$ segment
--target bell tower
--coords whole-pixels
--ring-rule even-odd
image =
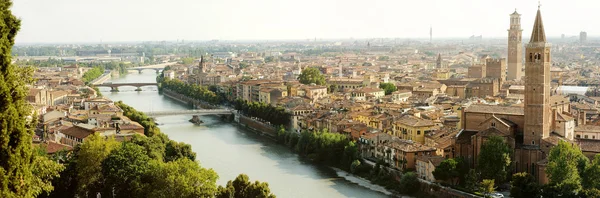
[[[516,10],[510,16],[510,29],[508,29],[508,69],[507,80],[517,80],[521,79],[522,73],[521,75],[522,65],[522,31],[520,22],[521,16]]]
[[[549,136],[551,116],[551,110],[549,102],[550,92],[550,84],[551,78],[550,74],[551,60],[551,45],[547,43],[543,24],[539,7],[538,9],[534,24],[530,41],[526,46],[526,51],[525,56],[526,61],[525,74],[525,90],[524,115],[525,123],[523,135],[524,139],[523,145],[539,145],[541,140]]]

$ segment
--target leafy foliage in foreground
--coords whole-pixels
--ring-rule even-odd
[[[32,145],[32,137],[34,126],[37,124],[36,115],[31,115],[31,109],[25,99],[28,93],[26,85],[32,83],[32,68],[18,67],[12,64],[11,50],[14,44],[15,37],[20,28],[20,20],[15,17],[9,9],[12,5],[12,2],[8,0],[2,0],[0,3],[0,197],[10,198],[15,197],[35,197],[43,193],[52,191],[53,187],[50,182],[64,167],[49,159],[43,151],[34,152]],[[28,121],[27,117],[33,118]]]

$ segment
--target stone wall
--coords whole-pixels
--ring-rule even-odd
[[[259,132],[263,134],[268,135],[272,137],[276,137],[277,135],[277,129],[274,127],[263,123],[257,120],[252,119],[248,117],[241,115],[238,114],[239,118],[239,123],[243,126],[247,127],[257,132]]]
[[[425,180],[420,180],[421,186],[421,191],[430,196],[438,198],[481,198],[481,196],[479,196],[472,194],[464,192],[437,184],[424,181]]]
[[[185,103],[189,105],[192,105],[194,109],[213,109],[217,108],[217,107],[206,102],[194,99],[167,89],[162,89],[162,93],[166,96],[173,99],[183,103]]]

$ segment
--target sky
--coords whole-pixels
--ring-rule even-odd
[[[538,5],[538,0],[296,0],[292,1],[288,0],[13,0],[13,14],[22,20],[21,29],[16,38],[17,44],[32,43],[120,42],[135,41],[189,40],[272,40],[295,39],[402,38],[428,38],[431,25],[434,39],[451,38],[467,38],[472,35],[481,35],[485,38],[506,37],[509,26],[509,15],[516,9],[522,16],[523,38],[529,37]],[[600,35],[600,11],[600,0],[541,0],[541,9],[547,37],[558,37],[562,34],[569,36],[578,36],[580,31],[587,31],[589,36]]]

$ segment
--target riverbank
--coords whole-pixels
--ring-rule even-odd
[[[259,120],[244,116],[245,115],[236,114],[234,120],[237,126],[241,128],[246,129],[245,131],[257,134],[264,136],[273,141],[281,145],[280,137],[278,133],[276,127],[259,121]],[[398,197],[402,197],[406,196],[396,192],[392,192],[387,189],[383,186],[374,183],[369,180],[347,172],[335,167],[320,163],[316,163],[310,156],[303,157],[311,161],[316,165],[325,165],[334,171],[338,177],[342,178],[347,181],[355,184],[369,189],[373,191],[379,192],[385,194],[389,196]],[[172,99],[177,102],[188,105],[194,100],[187,98],[181,94],[175,93],[169,90],[165,90],[162,94],[168,98]],[[295,135],[299,138],[299,134]]]

